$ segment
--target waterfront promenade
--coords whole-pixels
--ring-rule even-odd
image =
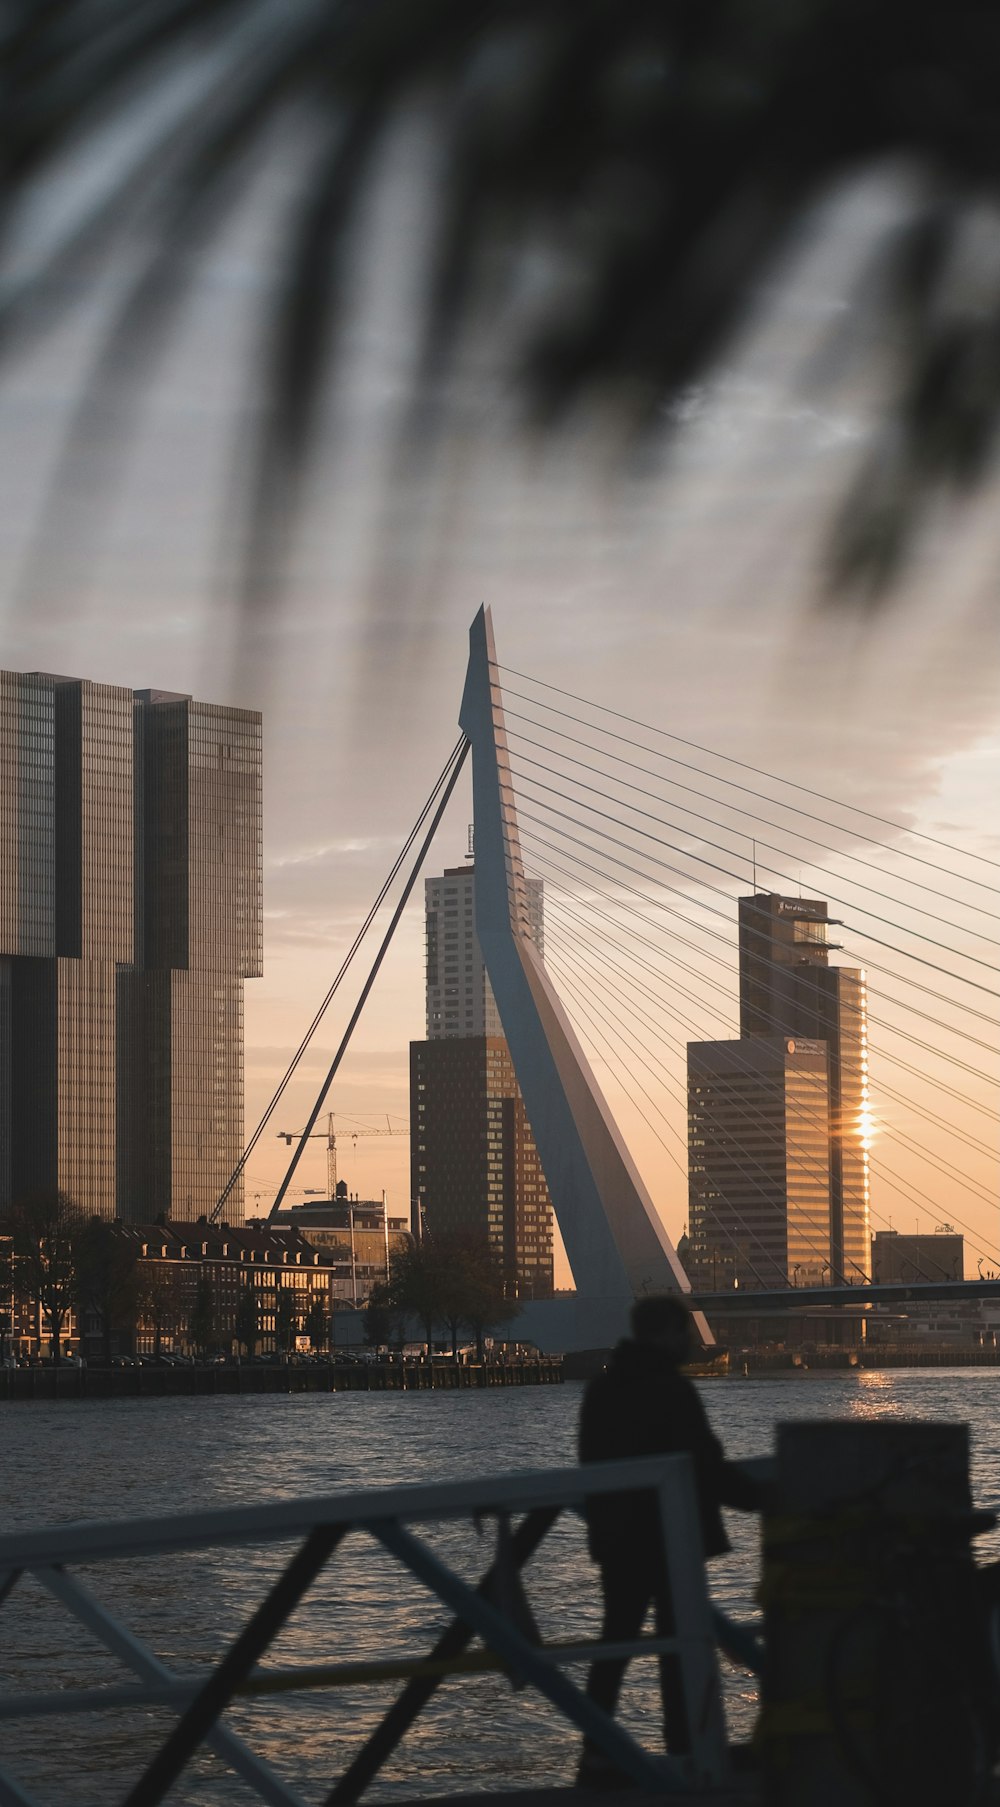
[[[0,1401],[138,1398],[351,1392],[385,1392],[498,1388],[560,1384],[563,1379],[562,1361],[557,1356],[486,1363],[457,1363],[447,1359],[369,1362],[364,1360],[298,1363],[224,1363],[180,1366],[148,1364],[110,1368],[71,1365],[0,1368]]]

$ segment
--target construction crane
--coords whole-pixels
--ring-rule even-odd
[[[331,1200],[335,1197],[337,1182],[337,1148],[334,1113],[330,1111],[327,1115],[327,1129],[311,1131],[311,1139],[325,1139],[327,1146],[327,1173],[328,1195]],[[409,1136],[409,1128],[393,1128],[387,1113],[386,1120],[387,1128],[361,1127],[342,1130],[341,1135],[349,1135],[354,1143],[360,1137]],[[301,1140],[301,1132],[277,1132],[278,1136],[289,1146]]]

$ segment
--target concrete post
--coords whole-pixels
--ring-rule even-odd
[[[870,1420],[779,1425],[775,1503],[763,1523],[764,1553],[761,1589],[768,1655],[758,1738],[767,1807],[877,1807],[904,1801],[907,1807],[962,1807],[977,1800],[995,1745],[993,1684],[978,1577],[972,1558],[967,1426]]]

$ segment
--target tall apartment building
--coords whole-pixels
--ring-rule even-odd
[[[426,880],[426,1041],[411,1043],[411,1190],[418,1222],[433,1232],[485,1235],[519,1297],[546,1297],[553,1289],[553,1224],[551,1203],[475,932],[475,870],[471,864]],[[543,895],[540,881],[528,881],[529,913],[537,946],[543,947]]]
[[[824,900],[758,894],[739,899],[740,1041],[689,1045],[689,1198],[692,1250],[729,1243],[757,1251],[752,1260],[767,1267],[773,1258],[758,1239],[760,1213],[776,1224],[783,1216],[788,1240],[784,1281],[802,1284],[857,1278],[870,1272],[866,986],[861,970],[829,965],[831,923]],[[774,1135],[779,1099],[785,1134],[784,1182],[776,1153],[770,1164],[760,1159],[759,1136],[764,1123]],[[697,1086],[714,1062],[728,1077],[707,1092]],[[753,1268],[742,1267],[740,1282],[755,1284]],[[745,1143],[739,1142],[738,1114],[743,1113]],[[711,1180],[726,1167],[726,1188]],[[825,1071],[820,1085],[816,1050]]]
[[[475,867],[469,864],[425,881],[426,954],[426,1038],[503,1035],[503,1029],[475,931]],[[529,922],[539,954],[544,955],[543,886],[539,879],[526,882]]]
[[[424,1226],[432,1233],[485,1235],[516,1296],[531,1298],[549,1297],[553,1288],[553,1235],[551,1202],[505,1040],[499,1035],[412,1042],[410,1051],[412,1191]]]
[[[830,1152],[828,1128],[829,1095],[826,1046],[820,1042],[760,1035],[753,1039],[689,1045],[688,1085],[689,1107],[690,1266],[701,1284],[780,1286],[830,1283]]]
[[[0,1204],[29,1191],[59,1186],[89,1213],[145,1220],[161,1211],[194,1216],[213,1205],[242,1148],[243,1079],[242,982],[261,970],[261,727],[259,715],[157,691],[138,691],[43,673],[0,673]]]

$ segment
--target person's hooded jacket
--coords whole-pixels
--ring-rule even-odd
[[[752,1510],[761,1505],[761,1487],[725,1458],[721,1445],[710,1428],[700,1396],[692,1382],[680,1371],[675,1358],[653,1346],[626,1340],[617,1345],[607,1368],[586,1387],[580,1422],[579,1455],[581,1463],[604,1462],[660,1454],[690,1453],[693,1462],[705,1556],[723,1553],[730,1548],[721,1517],[720,1504]],[[656,1496],[648,1491],[630,1494],[595,1496],[588,1502],[586,1512],[590,1553],[596,1561],[654,1560],[661,1547]]]

